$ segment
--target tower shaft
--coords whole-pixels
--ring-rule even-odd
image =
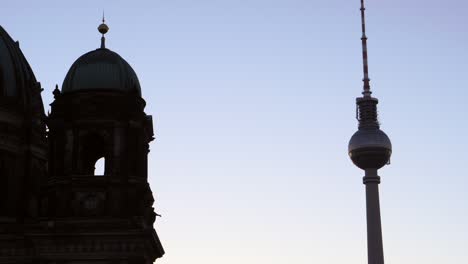
[[[366,202],[367,224],[367,236],[368,258],[368,264],[384,264],[383,246],[382,237],[382,233],[380,212],[379,191],[378,186],[380,182],[380,178],[377,174],[377,169],[367,169],[364,176],[363,181],[366,186]]]

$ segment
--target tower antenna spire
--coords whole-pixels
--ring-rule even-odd
[[[362,43],[362,47],[363,67],[363,71],[364,75],[363,80],[364,84],[362,93],[364,97],[370,97],[372,93],[370,90],[370,82],[368,70],[368,64],[367,43],[366,29],[365,20],[365,11],[364,0],[361,0],[361,9],[360,7],[361,13],[362,35],[361,39]]]
[[[105,49],[105,39],[104,35],[108,32],[109,28],[105,23],[105,18],[104,9],[103,11],[102,22],[103,23],[98,26],[98,31],[102,34],[101,41],[101,49]]]

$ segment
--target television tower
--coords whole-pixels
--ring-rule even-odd
[[[348,147],[348,153],[353,163],[358,167],[365,171],[365,175],[362,180],[366,187],[367,236],[368,258],[368,264],[384,264],[379,197],[378,183],[380,185],[380,178],[376,171],[389,163],[390,158],[392,151],[392,146],[389,138],[380,128],[377,116],[377,109],[378,99],[371,96],[370,81],[368,73],[367,44],[367,39],[365,31],[365,13],[364,0],[361,0],[362,42],[364,82],[362,97],[355,98],[357,107],[356,117],[359,123],[357,132],[351,138]]]

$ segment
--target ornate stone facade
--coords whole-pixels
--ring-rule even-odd
[[[0,26],[0,235],[0,263],[54,264],[149,264],[162,256],[164,251],[153,226],[156,214],[153,207],[154,199],[148,182],[147,163],[149,144],[153,139],[152,118],[144,112],[145,102],[141,95],[140,87],[136,74],[127,62],[116,53],[105,48],[103,37],[101,48],[83,55],[72,66],[66,77],[61,91],[56,87],[50,115],[45,115],[40,94],[42,90],[19,47]],[[104,158],[104,175],[95,175],[96,162]]]

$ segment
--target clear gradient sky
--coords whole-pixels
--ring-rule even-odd
[[[362,180],[363,172],[353,166],[347,155],[348,140],[358,127],[355,117],[355,100],[362,88],[359,0],[244,0],[42,1],[3,1],[0,8],[0,23],[19,44],[45,90],[43,96],[47,110],[52,100],[52,90],[57,82],[60,87],[71,64],[81,55],[100,46],[100,36],[96,30],[104,7],[110,31],[107,35],[107,47],[117,52],[129,62],[138,74],[147,105],[146,112],[154,116],[157,139],[152,143],[149,161],[149,178],[156,201],[155,208],[163,217],[157,219],[156,228],[167,252],[160,264],[259,264],[311,264],[366,264],[365,192]],[[468,149],[468,2],[464,0],[367,0],[367,13],[371,86],[380,101],[379,110],[382,128],[391,138],[394,149],[391,165],[382,169],[381,203],[385,259],[387,263],[410,264],[468,263],[468,181],[467,177]]]

